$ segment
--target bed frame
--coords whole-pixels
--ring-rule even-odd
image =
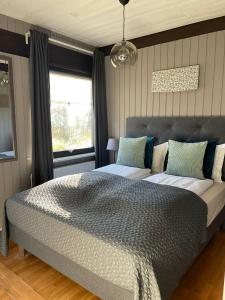
[[[212,138],[218,139],[218,144],[222,144],[225,143],[225,116],[216,116],[214,117],[131,117],[127,119],[126,126],[126,134],[128,137],[149,136],[154,136],[156,139],[156,144],[160,144],[166,142],[170,139],[180,140],[184,139],[205,140]],[[220,213],[214,220],[207,229],[207,235],[205,238],[205,242],[203,246],[209,242],[212,237],[221,227],[225,230],[225,206]],[[222,173],[222,178],[225,182],[225,161],[224,161]]]
[[[167,141],[169,139],[192,138],[201,139],[214,138],[218,139],[218,143],[225,143],[225,117],[131,117],[127,119],[126,126],[126,135],[130,137],[135,137],[147,135],[156,137],[156,143],[161,143]],[[126,290],[107,281],[101,278],[54,251],[25,233],[12,224],[9,224],[10,239],[16,242],[20,247],[21,254],[23,254],[23,249],[25,249],[73,280],[98,296],[103,299],[118,300],[129,300],[134,299],[132,291]],[[224,227],[225,213],[225,207],[208,228],[207,232],[207,236],[200,250],[202,250],[216,232],[222,227]],[[225,162],[223,168],[223,179],[225,182]]]

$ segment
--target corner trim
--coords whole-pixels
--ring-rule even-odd
[[[56,67],[73,72],[77,72],[79,74],[84,76],[91,77],[92,75],[92,71],[93,57],[89,55],[72,50],[49,43],[49,63],[50,67]],[[29,58],[29,45],[26,45],[25,40],[25,36],[17,33],[0,28],[0,52],[7,53],[24,57]]]
[[[204,34],[224,30],[225,28],[225,16],[207,20],[183,26],[168,30],[148,35],[129,40],[135,44],[138,49],[146,47],[164,43],[181,39],[187,38]],[[108,45],[99,49],[107,55],[109,55],[113,45]]]
[[[25,57],[29,57],[29,49],[28,45],[25,44],[25,39],[24,35],[23,35],[0,28],[0,41],[1,39],[0,47],[0,51],[2,52],[20,56]]]

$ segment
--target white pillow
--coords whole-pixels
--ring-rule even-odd
[[[225,152],[225,144],[220,144],[222,145],[217,145],[215,153],[214,163],[213,168],[212,175],[212,179],[217,182],[222,182],[222,169],[224,160]]]
[[[164,171],[164,165],[165,159],[168,149],[168,142],[165,142],[165,143],[154,146],[153,151],[153,158],[152,165],[151,169],[152,173],[160,173]]]

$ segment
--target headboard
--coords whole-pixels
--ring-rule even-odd
[[[128,117],[126,124],[126,136],[131,137],[135,137],[147,135],[148,136],[155,136],[157,144],[167,141],[170,139],[191,138],[198,138],[202,139],[207,138],[214,138],[218,139],[219,143],[225,143],[225,117]]]
[[[156,139],[156,145],[167,141],[170,139],[196,138],[203,139],[214,138],[218,139],[219,144],[225,143],[225,117],[220,116],[216,117],[131,117],[127,118],[126,125],[126,137],[150,136],[154,136]],[[225,163],[224,161],[223,170],[223,179],[225,182]]]

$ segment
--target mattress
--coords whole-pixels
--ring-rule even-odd
[[[200,180],[200,179],[170,175],[163,173],[152,175],[142,180],[144,180],[160,184],[171,185],[180,188],[186,189],[191,191],[201,197],[203,201],[207,204],[208,209],[207,224],[207,228],[220,212],[223,208],[225,204],[225,183],[216,183],[209,179]]]
[[[144,180],[155,183],[172,186],[185,189],[193,192],[199,196],[200,196],[206,191],[213,185],[213,180],[207,179],[202,180],[194,178],[169,175],[165,173],[160,173],[148,177],[144,179],[142,180]]]
[[[201,197],[205,202],[207,204],[208,210],[207,226],[209,226],[220,212],[223,208],[225,204],[225,183],[217,183],[215,182],[210,188],[201,195]]]
[[[150,169],[144,169],[133,167],[126,166],[122,165],[115,164],[111,164],[94,170],[92,171],[98,171],[112,174],[117,175],[131,179],[142,179],[150,175]]]

